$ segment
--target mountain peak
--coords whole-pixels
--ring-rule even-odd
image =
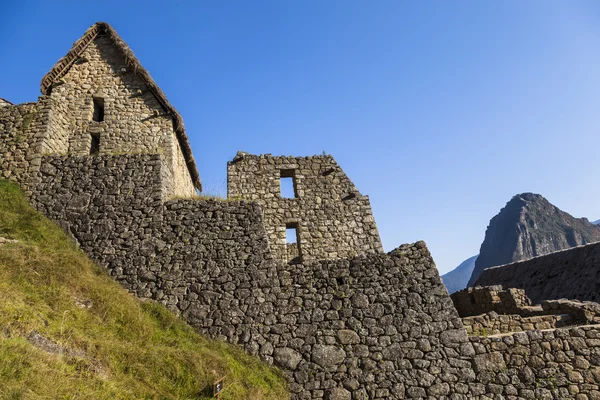
[[[525,201],[541,201],[548,202],[542,195],[534,193],[528,192],[523,192],[525,193],[518,194],[514,196],[511,200],[517,199],[521,199]]]
[[[484,241],[481,246],[480,254],[475,263],[475,267],[467,286],[473,286],[481,272],[487,268],[547,254],[552,252],[593,242],[600,241],[600,226],[592,224],[585,218],[575,218],[552,204],[540,194],[525,192],[514,196],[491,220],[486,232]]]

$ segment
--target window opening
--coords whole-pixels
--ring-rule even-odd
[[[94,155],[98,153],[100,149],[100,136],[98,135],[91,135],[91,142],[90,151],[90,155]]]
[[[298,229],[298,225],[296,222],[286,223],[286,247],[287,261],[290,263],[297,263],[301,262],[301,253],[300,238]]]
[[[353,193],[350,193],[343,197],[342,200],[345,201],[349,200],[354,199],[357,197],[356,193],[352,192]]]
[[[336,280],[337,285],[343,285],[347,284],[347,280],[346,277],[337,277]]]
[[[331,175],[331,174],[335,172],[335,169],[334,168],[330,168],[322,172],[322,175],[325,176]]]
[[[286,170],[280,170],[280,194],[282,198],[297,198],[296,182],[295,175],[295,170],[291,169]]]
[[[298,243],[298,230],[297,223],[289,223],[287,224],[286,225],[286,244],[294,244]]]
[[[95,97],[93,99],[93,121],[97,122],[101,122],[104,121],[104,116],[105,112],[104,105],[104,99]]]

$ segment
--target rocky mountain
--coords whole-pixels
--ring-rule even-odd
[[[587,218],[576,218],[554,206],[540,194],[523,193],[513,197],[490,222],[480,249],[480,254],[475,263],[475,267],[467,286],[473,286],[479,275],[484,269],[538,256],[592,242],[600,241],[600,226],[592,224]]]
[[[592,224],[599,225],[600,225],[600,220],[595,220],[597,221],[592,222]]]
[[[451,271],[441,276],[442,280],[448,291],[451,294],[466,287],[473,270],[475,266],[475,262],[478,256],[479,255],[475,255],[462,262],[461,264]]]

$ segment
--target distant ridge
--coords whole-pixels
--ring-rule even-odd
[[[462,262],[461,264],[451,271],[441,276],[442,280],[448,291],[451,294],[466,287],[473,270],[475,266],[475,262],[478,256],[479,255],[475,255]]]
[[[522,193],[513,197],[490,222],[470,279],[467,286],[473,286],[482,271],[487,268],[510,263],[543,255],[584,244],[600,241],[600,226],[595,225],[585,218],[575,218],[552,204],[540,194]]]

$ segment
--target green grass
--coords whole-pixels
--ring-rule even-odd
[[[216,377],[225,376],[225,387],[221,399],[285,399],[289,397],[284,378],[278,371],[263,364],[234,346],[205,339],[163,307],[152,302],[141,302],[130,295],[82,253],[57,226],[30,208],[17,185],[0,179],[0,237],[19,241],[0,245],[0,399],[212,399],[212,383]],[[27,339],[33,330],[62,347],[83,352],[84,357],[52,353],[35,346]],[[87,308],[81,306],[82,302],[92,305]]]

